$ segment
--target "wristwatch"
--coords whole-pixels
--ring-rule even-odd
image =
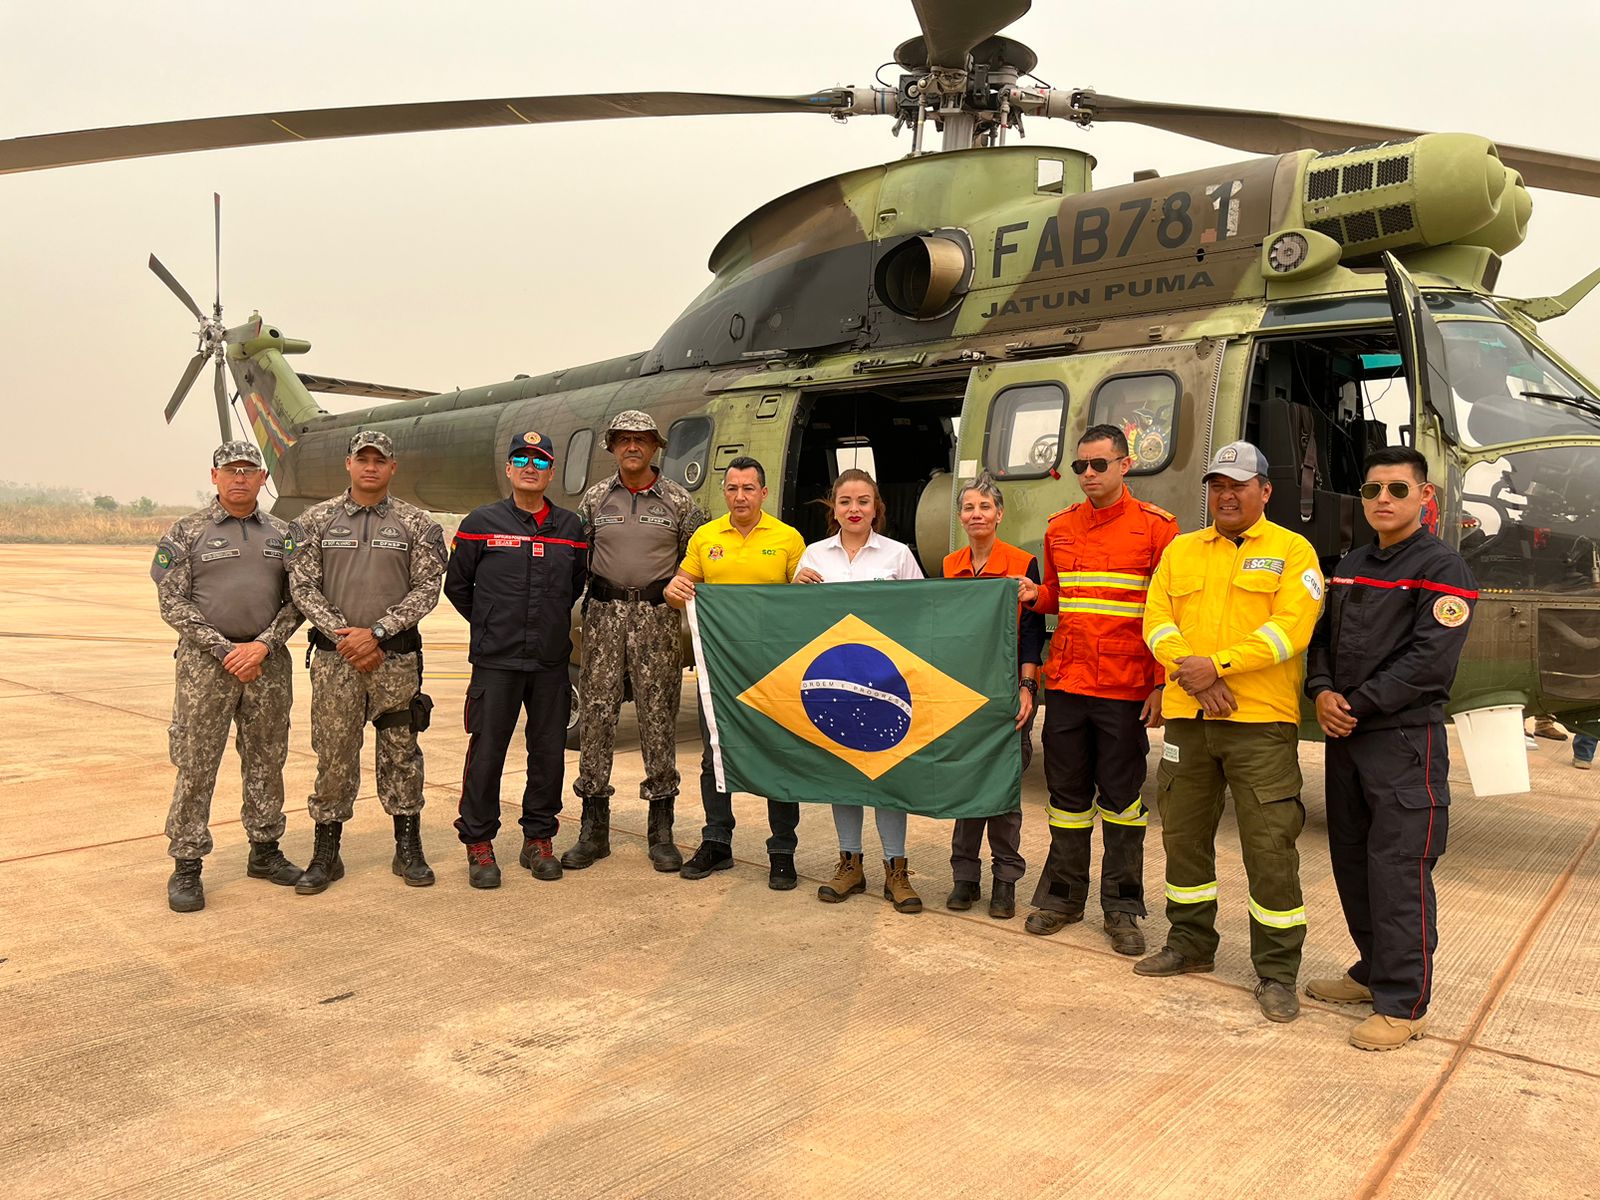
[[[371,627],[371,633],[376,640],[381,642],[387,638],[388,632],[380,620]]]
[[[1028,678],[1019,679],[1019,686],[1028,690],[1036,697],[1038,692],[1038,684],[1037,680]]]

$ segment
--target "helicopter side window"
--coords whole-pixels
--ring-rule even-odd
[[[1089,424],[1109,424],[1121,429],[1126,436],[1133,464],[1129,473],[1135,475],[1154,474],[1164,469],[1173,457],[1180,386],[1176,376],[1165,372],[1113,376],[1101,382],[1092,399]]]
[[[1025,383],[1002,390],[989,410],[989,431],[985,461],[992,475],[1009,479],[1041,479],[1061,463],[1061,434],[1067,418],[1067,390],[1058,383]]]
[[[593,429],[580,429],[569,438],[563,465],[563,490],[571,496],[581,492],[585,486],[594,437]]]
[[[663,475],[681,484],[689,491],[695,491],[704,483],[706,466],[713,430],[713,421],[706,417],[688,417],[675,422],[668,430],[668,449],[662,454],[661,469]]]

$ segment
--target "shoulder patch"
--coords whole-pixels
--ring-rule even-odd
[[[1453,595],[1443,595],[1433,602],[1432,611],[1434,618],[1442,625],[1448,628],[1457,628],[1464,624],[1470,615],[1470,607],[1464,599]]]
[[[1161,507],[1147,501],[1140,500],[1138,502],[1142,510],[1165,521],[1176,523],[1177,519],[1175,515]]]
[[[181,555],[180,550],[170,541],[164,538],[158,545],[155,551],[150,570],[151,577],[154,582],[160,583]]]
[[[1046,521],[1052,521],[1057,517],[1070,513],[1080,507],[1083,502],[1080,501],[1055,512],[1050,514]]]
[[[1301,581],[1306,590],[1314,600],[1321,601],[1323,592],[1323,584],[1316,570],[1307,569],[1301,576]]]

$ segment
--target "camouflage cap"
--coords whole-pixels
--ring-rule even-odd
[[[213,453],[213,468],[220,468],[226,465],[239,462],[247,462],[263,470],[265,466],[264,459],[259,449],[248,441],[236,440],[223,443]]]
[[[360,430],[352,437],[349,443],[347,454],[352,457],[362,449],[369,447],[378,449],[386,458],[393,459],[395,454],[393,441],[386,433],[370,430]]]
[[[639,410],[624,410],[613,417],[606,431],[605,444],[608,450],[611,446],[614,434],[622,432],[648,432],[654,436],[660,447],[665,448],[668,442],[660,431],[653,417],[647,413]]]

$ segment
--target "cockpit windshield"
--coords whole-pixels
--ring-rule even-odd
[[[1453,394],[1458,427],[1465,446],[1483,447],[1527,439],[1562,436],[1600,436],[1600,400],[1589,394],[1577,380],[1509,325],[1497,321],[1441,321],[1438,326],[1444,342],[1447,373]]]

